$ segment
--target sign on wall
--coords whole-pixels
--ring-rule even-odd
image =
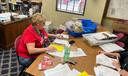
[[[128,20],[128,0],[110,0],[109,9],[108,7],[107,17],[120,19],[127,20]]]

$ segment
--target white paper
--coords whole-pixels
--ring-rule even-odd
[[[94,69],[96,76],[120,76],[120,74],[116,71],[110,68],[103,66],[96,66],[98,67],[94,67]]]
[[[84,51],[80,48],[78,48],[77,51],[70,51],[70,56],[68,57],[74,57],[87,56]],[[48,52],[49,54],[60,57],[64,57],[64,51],[60,52],[56,51],[54,52]]]
[[[69,64],[63,64],[65,65],[59,64],[54,68],[50,69],[44,71],[45,76],[67,76],[70,72],[71,74],[71,71],[68,65]]]
[[[10,14],[15,15],[19,15],[17,13],[13,13],[7,12],[5,13],[1,13],[0,16],[0,21],[2,21],[6,22],[11,21],[10,16],[12,15]]]
[[[54,43],[66,45],[70,45],[69,44],[68,40],[58,39],[56,38],[54,41]]]
[[[104,51],[109,52],[119,51],[123,51],[126,50],[114,43],[108,43],[106,44],[100,45],[100,46]]]
[[[78,57],[83,56],[87,56],[84,51],[80,48],[77,48],[77,51],[70,51],[70,57]]]
[[[68,39],[69,39],[69,35],[61,34],[63,38]]]
[[[107,66],[113,68],[115,68],[115,65],[114,67],[112,63],[115,59],[110,58],[110,57],[104,55],[104,54],[100,54],[96,56],[96,63],[99,64]]]
[[[78,76],[78,75],[80,72],[78,70],[74,69],[72,70],[71,71],[67,76]]]

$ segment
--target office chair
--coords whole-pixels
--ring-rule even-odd
[[[120,41],[125,35],[123,33],[119,33],[117,34],[118,40],[117,42],[114,42],[121,47],[125,47],[125,44],[121,41]]]
[[[19,60],[18,51],[16,51],[18,61],[20,65],[22,65],[22,68],[20,74],[19,72],[19,76],[25,76],[23,75],[24,71],[27,67],[25,67],[25,66],[21,64]],[[21,37],[21,35],[19,35],[16,39],[14,43],[15,50],[19,49],[18,48]]]
[[[122,33],[118,33],[117,35],[118,39],[120,39],[124,37],[125,35]]]

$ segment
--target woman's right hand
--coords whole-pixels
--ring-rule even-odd
[[[118,59],[116,61],[115,59],[112,63],[114,67],[115,66],[116,69],[119,70],[121,66]]]
[[[120,58],[120,54],[118,53],[105,52],[105,51],[100,50],[99,49],[98,54],[103,54],[110,57],[115,58]]]
[[[51,51],[52,52],[56,51],[56,48],[52,47],[53,46],[49,46],[45,48],[48,50],[46,51]]]

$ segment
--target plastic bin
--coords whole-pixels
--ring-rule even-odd
[[[82,24],[82,28],[83,32],[75,32],[68,29],[67,30],[69,35],[71,35],[75,37],[81,37],[82,35],[83,34],[92,33],[96,32],[97,26],[98,25],[90,20],[82,19],[78,19],[81,20]]]

